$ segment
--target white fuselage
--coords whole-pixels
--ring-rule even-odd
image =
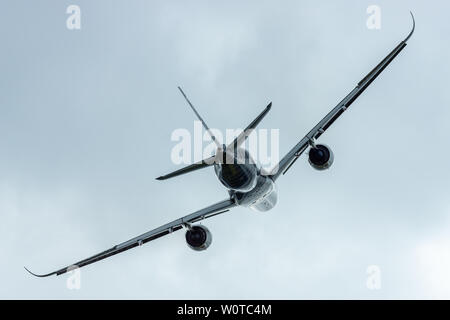
[[[267,211],[271,209],[276,205],[277,201],[277,192],[276,185],[270,177],[262,175],[257,175],[257,183],[255,187],[250,191],[246,192],[234,192],[235,200],[239,205],[246,206],[258,211]]]
[[[273,180],[268,176],[261,174],[262,170],[258,168],[247,151],[243,149],[238,149],[234,157],[234,163],[215,163],[215,172],[220,181],[229,191],[230,195],[232,195],[238,205],[246,206],[258,211],[267,211],[273,208],[277,201],[277,193],[276,186]]]

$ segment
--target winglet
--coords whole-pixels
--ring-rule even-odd
[[[411,31],[407,37],[403,40],[403,42],[407,42],[414,32],[415,28],[415,21],[413,13],[410,11],[411,16],[413,21],[413,26]]]
[[[36,274],[32,272],[28,269],[25,266],[24,268],[25,270],[32,275],[36,277],[47,277],[52,275],[56,273],[54,272],[48,274],[44,274],[42,275]]]

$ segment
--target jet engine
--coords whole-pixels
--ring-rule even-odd
[[[202,251],[207,249],[210,245],[212,241],[212,235],[210,231],[206,227],[202,225],[197,225],[190,227],[186,232],[185,236],[187,244],[190,248],[196,251]]]
[[[308,160],[310,164],[314,169],[319,170],[324,170],[329,168],[332,164],[334,160],[334,156],[332,150],[327,146],[323,144],[318,144],[314,146],[316,147],[311,147],[309,151],[309,155]]]

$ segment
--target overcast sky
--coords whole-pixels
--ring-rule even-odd
[[[307,298],[450,298],[450,239],[449,100],[449,4],[442,1],[199,1],[72,1],[7,1],[0,12],[0,90],[0,298],[45,298],[70,299],[95,298],[207,299],[228,298],[302,299]],[[24,271],[23,265],[43,274],[73,263],[151,229],[225,198],[227,193],[210,168],[167,181],[157,181],[153,178],[180,167],[170,161],[171,133],[178,128],[193,130],[194,116],[175,87],[182,85],[211,128],[244,128],[271,100],[274,106],[259,127],[280,130],[280,153],[285,153],[355,86],[357,82],[407,35],[411,27],[410,9],[416,14],[416,31],[405,49],[334,125],[319,139],[333,148],[336,160],[330,171],[314,171],[303,156],[287,174],[278,180],[279,202],[273,210],[261,214],[242,207],[204,222],[214,235],[210,249],[199,253],[187,248],[182,231],[81,269],[81,289],[69,290],[66,286],[67,277],[34,278]],[[81,30],[66,29],[66,8],[73,3],[81,7]],[[366,8],[374,3],[381,7],[381,30],[368,30]],[[370,264],[381,269],[381,289],[369,290],[366,284]]]

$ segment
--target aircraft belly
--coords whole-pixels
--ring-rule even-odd
[[[236,199],[238,204],[242,206],[246,206],[258,211],[265,211],[269,210],[274,207],[277,201],[277,194],[274,182],[269,177],[265,176],[258,176],[257,184],[254,189],[249,192],[245,193],[236,193]]]

